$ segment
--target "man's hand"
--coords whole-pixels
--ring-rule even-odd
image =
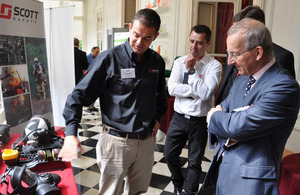
[[[78,150],[79,148],[82,153],[83,149],[81,147],[80,143],[77,137],[72,135],[65,137],[63,147],[62,147],[58,156],[58,157],[62,158],[62,161],[70,161],[74,159],[78,158]]]
[[[214,112],[219,111],[223,111],[222,107],[219,105],[218,105],[214,108],[210,108],[212,109],[208,112],[207,117],[207,123],[209,124],[210,119]]]
[[[156,136],[157,133],[159,128],[160,124],[157,120],[156,123],[153,129],[152,136]]]
[[[185,60],[184,62],[187,70],[189,70],[189,69],[194,67],[196,63],[196,58],[192,56],[194,55],[190,54],[189,54]]]

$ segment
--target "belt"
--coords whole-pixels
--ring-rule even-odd
[[[144,140],[151,136],[151,133],[126,133],[122,132],[119,130],[113,128],[106,125],[103,125],[103,132],[105,132],[111,135],[118,137],[126,138],[131,139],[135,139]]]
[[[190,120],[198,120],[205,119],[206,121],[206,116],[198,117],[185,114],[180,114],[182,113],[174,112],[176,113],[180,116]]]

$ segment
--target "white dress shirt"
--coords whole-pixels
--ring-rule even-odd
[[[210,56],[206,53],[200,61],[194,67],[196,71],[195,73],[188,76],[188,84],[183,84],[183,77],[185,72],[187,72],[184,60],[188,57],[186,56],[181,57],[174,61],[174,63],[170,77],[168,81],[168,91],[171,96],[175,96],[174,109],[178,113],[196,117],[206,116],[209,110],[213,107],[214,99],[214,93],[216,92],[221,76],[222,66],[220,62]]]
[[[256,81],[257,82],[264,73],[276,62],[275,58],[274,58],[270,61],[262,68],[257,72],[252,75]],[[256,84],[254,83],[251,88]]]

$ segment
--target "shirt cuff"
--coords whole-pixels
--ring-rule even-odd
[[[71,135],[77,136],[78,129],[78,125],[76,124],[70,124],[66,127],[65,134],[66,136]]]

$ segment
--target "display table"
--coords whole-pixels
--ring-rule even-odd
[[[71,164],[70,162],[64,162],[65,164],[65,169],[61,170],[49,171],[46,172],[58,174],[61,178],[61,180],[59,184],[58,183],[58,187],[61,191],[61,195],[74,195],[78,194],[77,188]],[[12,144],[22,135],[20,134],[13,134],[11,135],[10,136],[10,141],[2,147],[1,151],[1,155],[4,149],[11,149]],[[0,174],[4,173],[5,171],[6,166],[1,157],[0,164]],[[3,184],[2,187],[0,184],[0,193],[6,193],[7,184]],[[62,131],[58,131],[62,128],[55,128],[56,130],[57,135],[64,137],[64,132]],[[50,162],[42,165],[43,166],[50,166]],[[12,192],[12,189],[10,185],[9,192]]]
[[[295,153],[297,154],[292,154],[285,157],[283,159],[281,163],[281,170],[279,181],[279,187],[280,195],[299,195],[300,193],[300,153]]]
[[[160,124],[160,128],[159,129],[166,134],[167,134],[168,128],[171,120],[174,113],[174,102],[175,98],[174,96],[170,96],[168,99],[168,108],[166,112],[163,116]]]

